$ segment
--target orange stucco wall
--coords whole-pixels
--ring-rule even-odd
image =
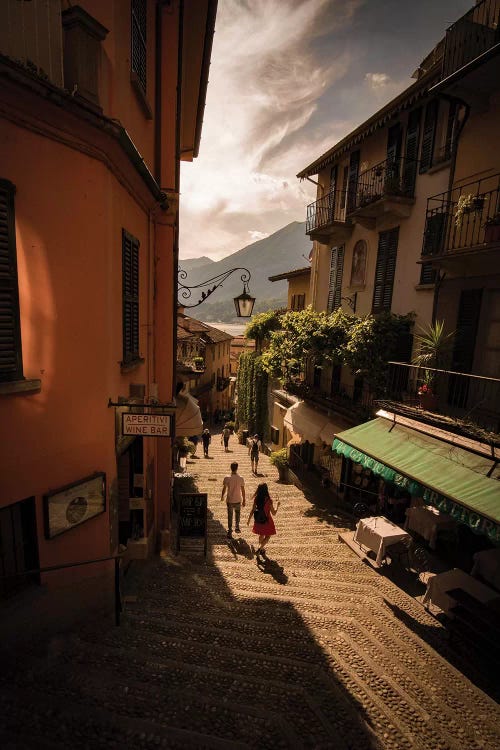
[[[122,376],[119,363],[122,357],[121,231],[123,227],[140,240],[140,351],[147,352],[150,322],[148,306],[149,262],[148,218],[102,164],[51,140],[13,126],[4,120],[0,122],[0,139],[7,145],[2,164],[2,176],[16,184],[16,230],[24,373],[26,378],[41,378],[41,393],[11,397],[2,400],[2,477],[2,504],[9,504],[33,495],[37,497],[38,523],[42,529],[41,494],[100,470],[106,472],[109,484],[116,475],[114,410],[107,407],[108,398],[128,393],[128,382],[148,382],[147,363],[132,375]],[[108,522],[105,515],[89,521],[83,534],[84,525],[40,545],[40,564],[51,565],[58,559],[109,554]]]

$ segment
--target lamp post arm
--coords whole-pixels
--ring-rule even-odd
[[[252,275],[248,269],[241,267],[237,267],[221,273],[205,281],[198,284],[190,285],[185,284],[184,281],[187,277],[187,273],[184,269],[179,269],[178,274],[178,300],[180,305],[186,308],[192,308],[197,306],[204,302],[214,291],[220,287],[229,276],[238,271],[242,271],[241,279],[245,290]],[[194,290],[202,289],[206,287],[206,291],[202,291],[200,299],[192,304],[186,304],[185,300],[189,301],[193,295]]]

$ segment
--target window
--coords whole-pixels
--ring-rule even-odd
[[[399,226],[391,230],[379,233],[379,239],[377,260],[375,276],[372,312],[376,313],[384,311],[390,311],[391,307],[396,261],[399,231]]]
[[[146,84],[147,80],[146,75],[147,68],[146,39],[146,4],[147,0],[132,0],[131,7],[131,66],[132,72],[136,74],[138,82],[144,93],[146,93]]]
[[[123,310],[123,364],[128,364],[140,360],[139,347],[139,241],[123,229],[122,234],[122,288]]]
[[[9,596],[21,588],[34,583],[40,583],[38,573],[24,574],[28,571],[38,569],[39,565],[37,538],[35,504],[34,498],[30,498],[0,509],[0,599]]]
[[[422,263],[421,268],[420,283],[421,285],[430,284],[434,284],[436,280],[437,272],[433,267],[431,262],[425,262],[427,263]]]
[[[432,165],[433,161],[435,140],[438,112],[438,100],[432,100],[427,104],[426,109],[424,123],[420,157],[420,172],[426,172]]]
[[[305,294],[298,294],[292,295],[291,302],[291,311],[299,311],[304,310],[305,306]]]
[[[7,180],[0,180],[0,378],[0,382],[23,380],[23,375],[19,306],[14,203],[15,186]]]
[[[344,246],[339,247],[335,247],[331,249],[330,271],[329,288],[327,307],[327,311],[330,313],[339,308],[341,304],[341,293],[344,257]]]

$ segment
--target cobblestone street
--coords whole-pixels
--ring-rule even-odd
[[[497,704],[450,663],[451,648],[444,628],[415,601],[390,580],[361,562],[337,537],[347,523],[332,512],[315,507],[296,486],[280,484],[267,456],[261,456],[258,477],[252,477],[247,449],[233,436],[226,454],[217,435],[212,440],[209,460],[199,457],[188,463],[188,470],[197,476],[198,489],[209,496],[209,548],[206,562],[200,555],[166,555],[145,566],[136,601],[128,601],[121,628],[88,628],[77,636],[62,639],[45,654],[33,649],[14,671],[2,670],[2,750],[110,748],[331,748],[361,750],[371,748],[437,750],[494,750],[500,748],[500,712]],[[222,480],[232,460],[238,461],[247,486],[247,504],[259,481],[267,481],[273,498],[282,502],[275,520],[278,534],[268,543],[268,562],[259,566],[251,549],[255,539],[246,523],[250,506],[242,511],[241,534],[227,542],[226,505],[220,501]]]

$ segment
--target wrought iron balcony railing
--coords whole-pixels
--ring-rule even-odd
[[[472,435],[478,429],[500,435],[500,380],[471,374],[416,366],[406,363],[390,362],[386,399],[392,402],[396,411],[397,404],[409,408],[408,416],[420,416],[423,411],[435,413],[437,420],[443,419],[443,428]],[[418,394],[425,384],[426,392],[434,398],[427,399]]]
[[[347,203],[347,214],[367,206],[384,198],[395,197],[413,198],[418,162],[414,160],[408,160],[402,157],[396,157],[387,159],[359,174],[357,181],[352,184],[348,192]]]
[[[334,190],[307,206],[306,229],[306,235],[323,227],[327,227],[337,222],[345,222],[346,218],[345,203],[346,191]]]
[[[427,210],[422,252],[422,257],[444,255],[455,251],[481,247],[493,243],[500,243],[500,173],[456,188],[448,193],[443,193],[430,197],[427,202]]]
[[[445,41],[445,48],[441,76],[442,81],[500,43],[500,0],[479,0],[476,5],[455,22],[447,31]]]

